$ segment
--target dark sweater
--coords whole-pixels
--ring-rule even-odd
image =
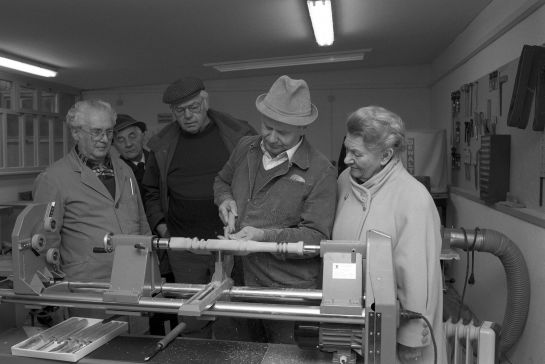
[[[218,211],[213,201],[213,182],[215,177],[227,160],[229,154],[220,136],[216,125],[212,122],[202,132],[195,134],[181,132],[168,172],[167,182],[170,195],[168,223],[170,233],[174,236],[195,237],[202,239],[209,239],[214,238],[223,233],[221,220],[219,218]]]

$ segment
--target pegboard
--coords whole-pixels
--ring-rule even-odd
[[[530,113],[528,125],[525,129],[507,126],[507,118],[517,72],[518,58],[471,83],[463,85],[457,90],[452,90],[451,101],[452,112],[450,145],[451,149],[451,184],[479,198],[479,191],[478,154],[481,147],[482,135],[492,133],[503,135],[510,135],[510,153],[509,196],[529,209],[545,212],[545,141],[544,131],[532,131],[532,122],[534,115],[534,109]],[[457,154],[452,154],[454,147]]]

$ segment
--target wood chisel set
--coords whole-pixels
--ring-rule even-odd
[[[110,340],[119,334],[127,331],[127,323],[120,321],[109,321],[97,319],[72,317],[59,324],[39,333],[12,347],[12,354],[15,355],[53,359],[68,361],[76,361]]]

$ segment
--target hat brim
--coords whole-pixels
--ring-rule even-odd
[[[292,115],[280,113],[276,110],[269,108],[263,101],[267,94],[262,94],[257,97],[256,102],[256,108],[264,115],[276,121],[291,125],[298,126],[304,126],[308,125],[312,123],[317,119],[318,115],[318,111],[317,107],[313,104],[311,104],[311,113],[308,115]]]

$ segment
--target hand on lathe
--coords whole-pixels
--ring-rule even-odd
[[[220,204],[218,210],[219,208],[219,215],[221,220],[226,227],[226,234],[229,234],[235,231],[235,220],[238,215],[236,202],[232,199],[227,199]]]
[[[233,240],[244,240],[263,241],[265,236],[265,234],[264,230],[255,228],[250,226],[246,226],[236,233],[230,235],[229,238]]]
[[[157,225],[155,230],[161,238],[168,237],[169,237],[169,234],[168,229],[166,223],[161,223]]]

